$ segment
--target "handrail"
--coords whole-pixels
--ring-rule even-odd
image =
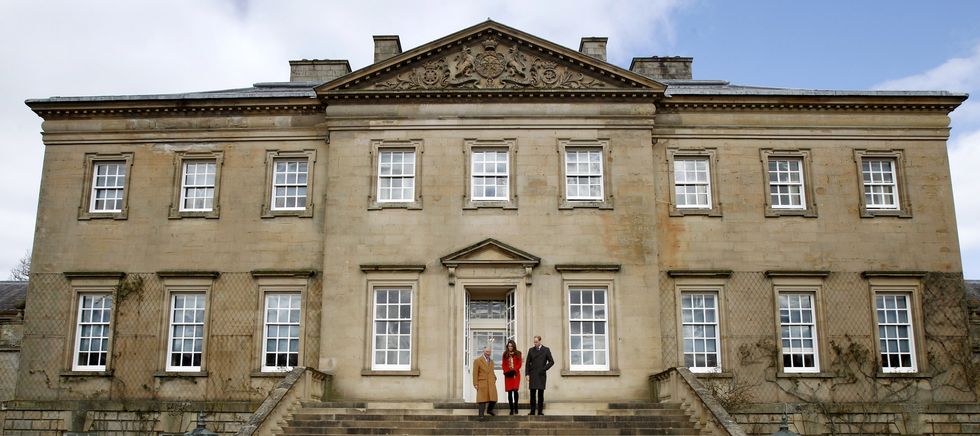
[[[650,383],[653,400],[659,402],[668,399],[672,402],[681,403],[687,398],[691,399],[690,403],[699,419],[710,422],[723,434],[734,436],[746,436],[745,432],[699,380],[686,367],[674,367],[650,376]]]
[[[283,379],[278,382],[261,404],[237,433],[236,436],[250,436],[269,433],[268,429],[287,413],[288,409],[298,401],[307,400],[325,400],[329,394],[331,375],[307,367],[297,367],[287,373]]]

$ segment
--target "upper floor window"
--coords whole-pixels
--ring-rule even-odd
[[[472,190],[471,197],[474,201],[487,200],[498,200],[505,201],[509,199],[509,169],[508,154],[506,150],[498,150],[474,149],[471,154],[471,186]]]
[[[565,156],[566,198],[570,200],[599,201],[603,200],[603,162],[601,149],[566,149]]]
[[[768,175],[771,204],[773,208],[786,208],[801,209],[805,207],[805,199],[803,165],[802,159],[776,158],[770,158],[768,164]]]
[[[313,172],[316,156],[315,150],[280,151],[276,150],[267,151],[267,165],[268,183],[266,191],[266,200],[263,206],[263,217],[291,216],[312,217],[313,203],[311,193],[313,182]]]
[[[893,159],[875,159],[867,158],[862,160],[862,174],[865,202],[867,209],[899,209],[898,186],[895,168],[895,163]]]
[[[676,208],[712,208],[711,187],[711,181],[708,158],[678,157],[674,159],[674,176]]]
[[[93,172],[93,176],[91,202],[90,212],[119,212],[122,210],[124,194],[126,174],[126,162],[109,161],[96,163]]]
[[[107,293],[84,293],[78,295],[75,347],[72,369],[76,371],[105,371],[107,366],[113,300],[111,295]]]
[[[216,177],[216,161],[184,161],[181,188],[180,211],[199,212],[205,212],[212,211],[214,207],[214,201]]]
[[[379,151],[377,191],[377,201],[385,203],[390,202],[415,202],[415,195],[416,159],[414,150],[383,150]]]

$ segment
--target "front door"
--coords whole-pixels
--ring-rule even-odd
[[[513,294],[512,290],[508,292],[496,294],[483,292],[475,293],[467,293],[467,302],[465,324],[466,351],[464,357],[464,402],[475,402],[476,394],[472,381],[472,362],[483,354],[483,348],[487,346],[491,347],[492,352],[491,356],[495,364],[495,372],[497,379],[497,387],[498,401],[506,401],[506,393],[504,389],[504,379],[501,364],[501,357],[507,341],[513,338],[515,326]]]

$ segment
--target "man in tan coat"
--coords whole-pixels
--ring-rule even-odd
[[[484,412],[495,417],[494,409],[497,399],[496,377],[494,371],[494,363],[491,357],[491,347],[485,347],[483,351],[483,355],[475,359],[472,365],[473,384],[477,392],[477,401],[479,405],[479,415],[481,420],[485,419]]]

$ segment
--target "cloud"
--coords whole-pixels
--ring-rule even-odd
[[[950,115],[952,131],[948,145],[950,164],[957,218],[958,230],[965,275],[969,278],[980,278],[980,194],[980,178],[976,178],[976,171],[980,166],[980,102],[975,101],[980,91],[980,43],[967,56],[950,59],[938,66],[922,73],[883,82],[876,86],[877,89],[933,89],[972,93],[975,96],[968,100]]]
[[[665,52],[673,43],[672,17],[681,6],[680,0],[594,2],[587,0],[549,2],[508,0],[492,2],[396,1],[265,1],[231,0],[206,2],[183,0],[77,2],[64,0],[37,2],[0,1],[0,55],[4,62],[0,75],[0,151],[5,155],[0,180],[0,280],[32,245],[44,147],[40,139],[41,121],[22,103],[25,99],[58,96],[168,93],[246,87],[256,82],[289,80],[288,60],[307,58],[349,59],[355,70],[373,62],[373,34],[400,34],[404,50],[410,49],[490,18],[548,40],[576,49],[582,36],[609,36],[609,58],[613,63],[628,67],[630,57]]]

